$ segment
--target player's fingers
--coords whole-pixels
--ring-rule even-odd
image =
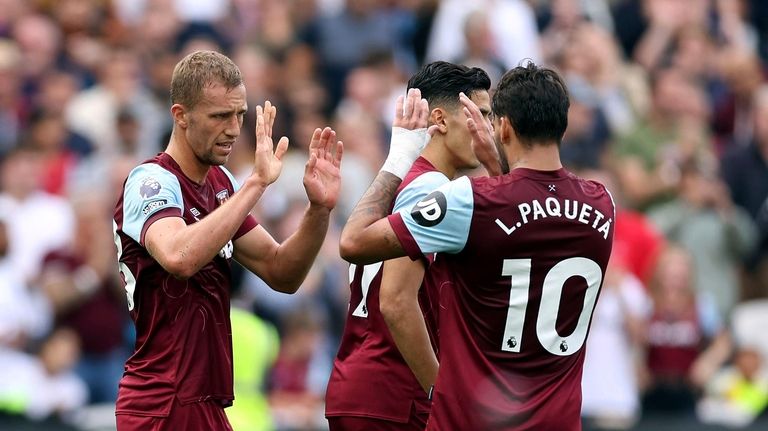
[[[283,136],[284,137],[281,137],[278,143],[277,147],[275,151],[275,156],[278,160],[282,160],[283,155],[285,154],[288,148],[289,144],[289,140],[287,137]]]
[[[265,135],[264,126],[264,119],[263,110],[261,106],[257,104],[256,111],[256,124],[255,131],[257,142],[257,144],[263,140]]]
[[[269,121],[265,122],[267,136],[272,137],[273,133],[273,125],[275,120],[276,114],[276,107],[270,103],[272,102],[267,101],[266,103],[270,105],[267,107],[269,108],[265,107],[265,112],[269,111]]]
[[[427,126],[430,112],[429,107],[428,101],[425,99],[421,99],[419,103],[420,105],[418,123],[418,128],[423,128]]]
[[[341,162],[343,154],[343,142],[341,141],[337,141],[336,146],[335,153],[335,157],[333,162],[334,166],[339,167],[340,167]]]
[[[403,110],[403,118],[409,119],[412,115],[414,107],[414,94],[417,89],[411,88],[408,92],[407,96],[405,99]]]
[[[333,146],[336,141],[336,133],[334,129],[328,128],[330,133],[329,132],[327,143],[324,147],[324,153],[323,155],[325,159],[330,162],[333,160]]]
[[[332,130],[330,127],[326,127],[321,131],[320,139],[316,154],[318,159],[322,160],[326,159],[326,155],[329,150],[329,144],[331,141]]]
[[[427,133],[430,139],[438,132],[439,128],[439,126],[435,124],[436,125],[429,126],[427,130]]]
[[[396,100],[395,113],[395,120],[397,120],[401,118],[403,118],[404,114],[404,101],[405,97],[403,95],[399,95]]]
[[[309,148],[311,152],[316,152],[318,148],[320,145],[320,138],[322,130],[320,128],[316,128],[313,132],[310,143]]]

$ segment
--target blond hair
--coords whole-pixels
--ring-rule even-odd
[[[205,87],[214,84],[223,84],[228,90],[243,84],[242,75],[238,67],[226,55],[213,51],[196,51],[187,55],[175,66],[172,76],[170,94],[172,104],[181,104],[191,109],[200,101]]]

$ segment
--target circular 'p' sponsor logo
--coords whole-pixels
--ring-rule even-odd
[[[447,205],[446,197],[441,191],[434,191],[415,204],[411,211],[412,218],[421,226],[430,227],[436,225],[442,221],[445,216]]]

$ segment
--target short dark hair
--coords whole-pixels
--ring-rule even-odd
[[[463,92],[470,98],[475,91],[489,91],[491,84],[490,78],[482,68],[473,67],[441,61],[436,61],[425,65],[408,80],[407,89],[417,88],[421,91],[422,97],[428,101],[430,107],[439,106],[452,108],[459,106],[459,93]]]
[[[227,57],[220,53],[212,51],[197,51],[187,55],[175,66],[171,80],[170,97],[173,104],[179,103],[191,109],[199,102],[203,95],[203,89],[212,84],[223,84],[228,90],[243,84],[243,79],[239,68]]]
[[[496,117],[505,117],[509,120],[517,135],[524,145],[531,145],[536,142],[548,142],[555,141],[559,146],[568,124],[569,95],[567,88],[561,77],[553,70],[538,66],[529,60],[526,64],[515,67],[504,74],[499,83],[492,99],[492,111]]]

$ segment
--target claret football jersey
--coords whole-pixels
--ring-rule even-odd
[[[508,174],[496,177],[460,178],[442,186],[408,209],[388,217],[400,242],[412,259],[435,251],[445,264],[451,284],[441,290],[440,330],[440,366],[427,430],[580,430],[581,379],[588,329],[611,251],[615,216],[614,205],[609,193],[601,184],[581,179],[563,169],[546,171],[517,168]]]
[[[350,265],[350,303],[341,342],[327,387],[326,400],[326,417],[345,416],[368,417],[404,423],[408,421],[412,408],[424,412],[430,409],[426,394],[402,357],[394,342],[379,308],[379,297],[382,262],[363,266]],[[448,178],[438,171],[425,158],[418,158],[397,191],[394,207],[411,207],[433,189],[448,182]],[[428,271],[419,294],[419,300],[432,340],[436,338],[437,319],[429,273]],[[429,264],[429,259],[425,258],[425,264]]]
[[[183,404],[213,399],[225,406],[233,402],[231,323],[229,319],[230,266],[233,250],[232,241],[225,245],[217,256],[188,280],[177,279],[162,268],[145,249],[144,236],[148,227],[162,217],[181,217],[188,225],[197,222],[225,202],[239,187],[228,171],[221,167],[212,167],[202,185],[185,176],[176,162],[165,152],[131,170],[125,182],[123,192],[116,206],[113,225],[120,272],[125,282],[128,308],[136,329],[135,351],[126,362],[124,375],[120,382],[116,413],[136,414],[146,416],[164,416],[168,414],[175,396]],[[258,224],[248,215],[232,240],[245,234]]]

